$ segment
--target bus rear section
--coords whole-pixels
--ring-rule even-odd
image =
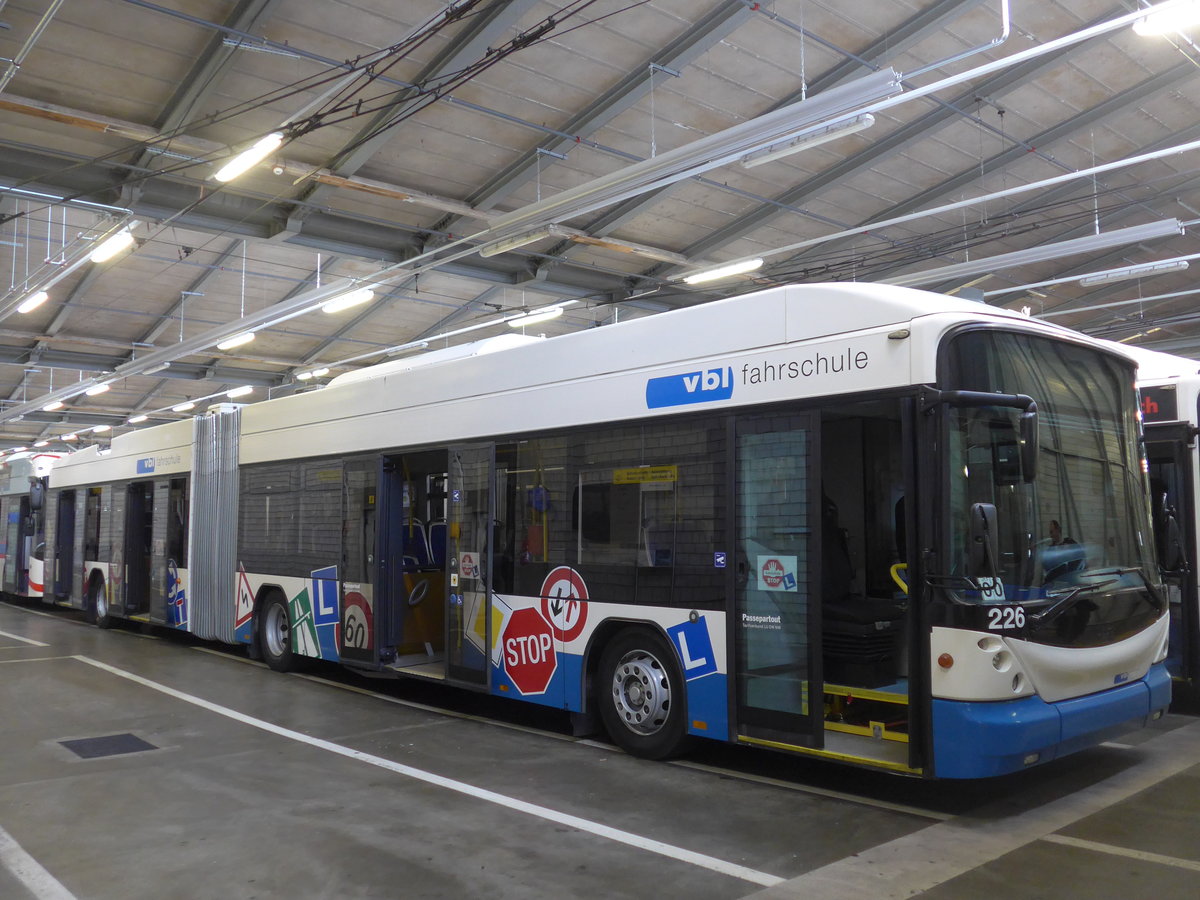
[[[0,522],[4,526],[0,538],[0,590],[18,598],[41,598],[47,593],[45,585],[46,518],[44,510],[48,475],[59,455],[38,453],[14,456],[0,464]]]

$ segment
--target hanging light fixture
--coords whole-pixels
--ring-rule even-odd
[[[139,414],[128,419],[127,424],[133,425],[142,423],[148,420],[148,415],[144,414]]]
[[[62,400],[56,400],[51,401],[42,407],[42,411],[47,412],[52,412],[63,408],[65,404]]]
[[[519,328],[525,326],[545,322],[557,318],[563,314],[563,307],[556,305],[527,313],[508,320],[507,324],[513,328]]]
[[[223,183],[228,182],[238,177],[264,160],[282,145],[284,138],[283,132],[272,132],[264,137],[248,148],[233,157],[220,169],[213,176],[215,180]]]
[[[104,393],[110,391],[110,385],[107,383],[99,383],[87,388],[84,393],[88,396],[96,396]]]
[[[234,399],[251,394],[254,390],[253,386],[249,385],[245,385],[230,390],[225,393],[225,396],[230,399]]]
[[[255,338],[255,332],[251,331],[247,331],[234,335],[223,340],[216,345],[216,349],[221,350],[228,350],[252,342]]]
[[[135,221],[108,237],[97,246],[88,257],[91,262],[99,264],[109,261],[133,245],[135,240],[131,229],[139,223]]]
[[[824,126],[785,142],[767,147],[748,154],[739,161],[744,168],[750,168],[854,134],[872,127],[875,122],[875,117],[869,113],[859,115],[845,121]]]
[[[101,424],[93,427],[90,431],[98,434],[107,432],[111,430],[111,426],[107,424]]]
[[[40,306],[48,300],[49,296],[45,290],[39,290],[27,296],[17,307],[17,312],[22,314],[29,313]]]
[[[1167,10],[1156,12],[1151,7],[1146,16],[1135,21],[1132,27],[1134,32],[1141,36],[1155,37],[1175,33],[1200,24],[1200,1],[1184,5],[1179,5]]]
[[[195,408],[195,403],[189,400],[176,405],[170,408],[174,412],[181,413],[189,411]]]
[[[372,289],[364,287],[352,290],[334,297],[322,304],[321,309],[327,313],[336,313],[355,306],[368,302],[374,298],[375,293]]]
[[[715,268],[690,274],[684,277],[683,281],[688,284],[698,284],[755,271],[763,265],[764,260],[760,257],[736,262]]]

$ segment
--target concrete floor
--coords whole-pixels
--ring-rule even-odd
[[[0,899],[67,898],[511,898],[888,898],[1196,898],[1200,891],[1200,721],[1178,714],[1119,741],[1018,776],[978,783],[927,783],[739,748],[704,746],[686,760],[668,764],[634,760],[597,741],[571,739],[562,716],[424,684],[367,682],[328,667],[283,677],[239,656],[126,630],[100,631],[58,612],[0,603]],[[84,759],[61,742],[130,734],[154,748]]]

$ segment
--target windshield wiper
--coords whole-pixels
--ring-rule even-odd
[[[1060,594],[1055,594],[1056,602],[1037,613],[1032,614],[1028,617],[1038,624],[1051,620],[1075,605],[1075,601],[1088,591],[1095,591],[1118,582],[1120,578],[1112,578],[1101,582],[1079,585],[1071,588]],[[1139,571],[1134,568],[1127,571]],[[1112,574],[1108,572],[1094,574]]]
[[[1147,580],[1143,568],[1139,566],[1133,566],[1131,567],[1116,567],[1094,571],[1088,571],[1079,574],[1083,577],[1120,576],[1136,573],[1141,575],[1144,581]]]

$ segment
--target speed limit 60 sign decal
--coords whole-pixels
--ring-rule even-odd
[[[354,650],[373,650],[373,615],[370,602],[360,592],[348,590],[344,594],[342,614],[341,631],[343,648]]]

